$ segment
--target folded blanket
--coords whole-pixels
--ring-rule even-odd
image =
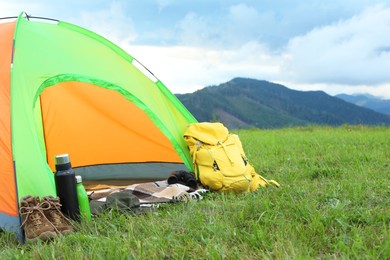
[[[190,196],[188,192],[191,190],[190,187],[180,184],[174,184],[168,185],[166,181],[161,181],[157,182],[151,182],[138,184],[134,184],[126,187],[124,190],[127,191],[131,191],[135,196],[139,198],[141,204],[150,203],[160,203],[169,202],[184,201],[189,200]]]
[[[178,183],[169,185],[165,179],[164,181],[151,182],[136,184],[131,185],[124,187],[107,188],[99,190],[88,191],[88,193],[90,200],[101,201],[105,202],[108,195],[118,192],[127,192],[131,193],[139,199],[141,204],[161,203],[181,201],[186,201],[192,198],[189,192],[194,191],[189,187]],[[193,198],[197,199],[196,197]]]

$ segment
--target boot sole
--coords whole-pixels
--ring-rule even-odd
[[[63,235],[67,235],[73,232],[71,231],[73,230],[64,230],[59,232],[61,233],[59,234]]]
[[[47,232],[42,232],[39,236],[32,238],[27,238],[26,236],[26,242],[33,242],[38,240],[42,240],[43,241],[51,239],[56,237],[57,235],[57,233],[53,231],[45,231]]]

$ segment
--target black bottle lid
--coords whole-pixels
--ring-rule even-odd
[[[60,155],[56,155],[55,158],[55,163],[56,171],[60,171],[72,169],[70,168],[72,167],[70,161],[69,154],[62,154]]]

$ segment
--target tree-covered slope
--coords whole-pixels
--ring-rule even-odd
[[[250,127],[269,128],[274,128],[287,126],[313,124],[326,125],[358,124],[377,125],[390,125],[390,116],[384,115],[365,108],[360,107],[329,95],[321,91],[299,91],[290,89],[282,85],[260,80],[241,78],[236,78],[228,82],[215,86],[209,86],[190,94],[179,94],[177,95],[180,100],[199,121],[220,121],[230,128],[246,128]]]

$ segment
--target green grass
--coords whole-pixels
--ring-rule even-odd
[[[166,204],[155,212],[144,215],[128,216],[109,213],[94,219],[92,223],[82,225],[79,231],[65,237],[60,237],[50,242],[21,245],[12,234],[0,233],[0,259],[130,259],[134,258],[153,259],[169,258],[174,259],[257,259],[261,258],[294,259],[318,258],[323,259],[390,259],[390,128],[380,127],[346,126],[335,128],[313,126],[309,127],[272,130],[244,130],[234,131],[240,136],[248,157],[258,173],[269,179],[275,179],[283,186],[279,189],[270,187],[246,194],[222,194],[210,193],[202,201],[185,203]]]

